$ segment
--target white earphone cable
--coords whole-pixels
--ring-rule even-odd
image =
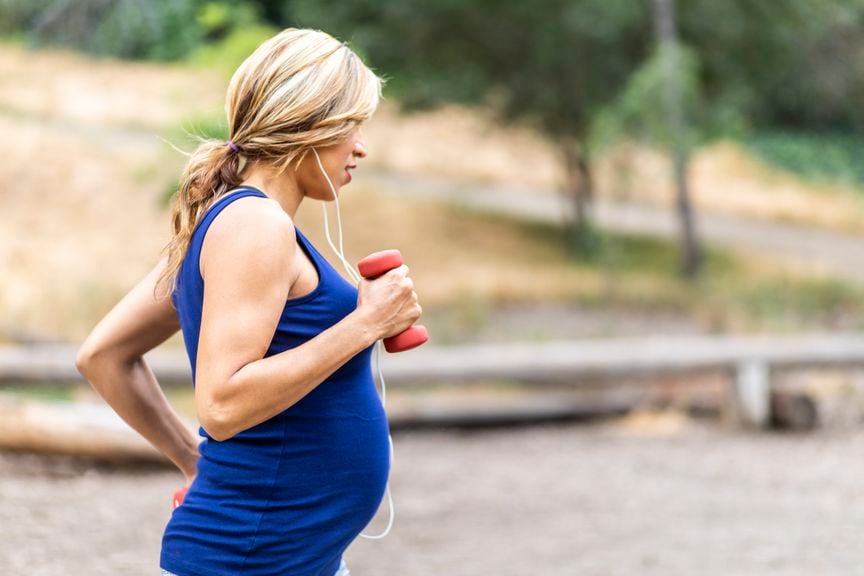
[[[336,206],[338,237],[338,250],[330,237],[328,214],[325,202],[321,202],[324,218],[325,236],[330,247],[340,261],[350,277],[358,285],[363,277],[354,269],[344,256],[342,224],[338,196],[328,175],[322,164],[316,149],[312,148],[319,167],[327,182],[333,194]],[[369,539],[380,539],[386,536],[391,530],[395,517],[395,510],[388,480],[386,490],[390,515],[387,526],[382,533],[374,536],[360,533],[361,537]],[[377,340],[375,344],[377,373],[381,384],[381,392],[382,406],[386,406],[386,387],[381,366],[381,340]],[[391,467],[394,455],[392,436],[388,435],[390,453]]]

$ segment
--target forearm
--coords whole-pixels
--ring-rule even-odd
[[[199,437],[182,421],[170,404],[159,386],[154,374],[143,358],[128,361],[117,358],[101,358],[97,356],[81,365],[79,369],[93,387],[115,411],[118,415],[169,459],[190,479],[196,474]]]
[[[357,354],[372,345],[379,337],[356,310],[341,321],[300,346],[285,351],[250,363],[239,370],[222,386],[212,408],[212,414],[216,415],[212,432],[205,427],[209,433],[218,439],[225,439],[277,415],[296,403]]]

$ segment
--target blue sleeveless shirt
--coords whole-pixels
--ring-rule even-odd
[[[351,359],[302,399],[278,415],[223,441],[212,440],[202,426],[197,474],[181,506],[174,510],[162,536],[160,567],[179,576],[333,576],[339,567],[343,552],[373,518],[384,494],[390,467],[388,424],[371,372],[371,345]],[[357,289],[342,278],[295,226],[297,241],[315,266],[319,278],[317,287],[309,294],[287,300],[265,357],[302,345],[356,309]],[[247,187],[232,190],[210,206],[194,230],[171,297],[179,317],[194,384],[204,285],[199,269],[200,249],[209,225],[230,202],[246,196],[268,197],[258,189]]]

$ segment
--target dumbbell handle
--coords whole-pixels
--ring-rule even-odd
[[[374,253],[362,259],[358,264],[358,270],[365,279],[373,279],[403,264],[403,260],[399,250],[393,249]],[[385,349],[390,353],[405,351],[419,346],[428,340],[428,331],[424,326],[414,325],[399,334],[384,339]]]

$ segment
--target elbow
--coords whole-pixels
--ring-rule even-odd
[[[76,368],[82,376],[87,376],[87,373],[91,371],[93,366],[104,356],[104,353],[97,348],[85,342],[78,350],[76,354],[75,363]]]
[[[234,434],[230,432],[225,428],[213,423],[201,423],[202,427],[211,439],[218,442],[222,442],[228,440],[234,436]]]
[[[213,401],[207,401],[197,407],[197,411],[198,419],[202,427],[213,440],[220,442],[227,440],[233,437],[237,432],[234,428],[232,419],[229,412],[225,406]]]
[[[80,374],[88,378],[106,365],[117,365],[130,366],[136,362],[140,357],[131,357],[120,354],[116,349],[90,343],[85,341],[78,350],[76,354],[75,365]]]

